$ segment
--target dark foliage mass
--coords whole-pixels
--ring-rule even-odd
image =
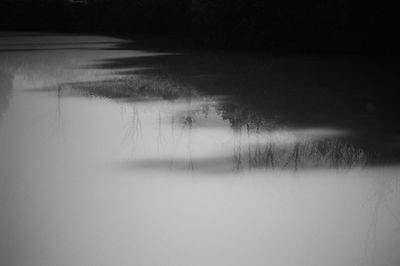
[[[333,50],[356,52],[394,52],[398,43],[396,33],[398,25],[395,6],[388,1],[372,2],[367,1],[360,3],[355,1],[341,0],[324,1],[320,0],[303,1],[287,0],[272,1],[267,0],[76,0],[1,0],[0,5],[0,29],[15,30],[53,30],[119,33],[137,33],[182,34],[193,37],[204,44],[220,47],[253,47],[269,49],[298,50],[312,51]]]

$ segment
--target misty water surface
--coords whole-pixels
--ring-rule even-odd
[[[294,83],[304,90],[304,105],[319,101],[305,97],[331,81],[331,76],[321,71],[319,81],[307,90],[308,83],[298,76],[295,66],[323,64],[338,68],[338,61],[317,61],[313,58],[259,57],[249,54],[213,52],[181,46],[144,45],[143,39],[130,41],[111,37],[82,35],[2,33],[0,37],[0,255],[2,265],[30,266],[65,265],[395,265],[400,265],[400,219],[399,170],[396,158],[398,143],[395,132],[381,127],[374,113],[376,104],[367,98],[348,112],[345,99],[337,112],[326,111],[326,102],[305,108],[292,104],[300,93],[282,89]],[[260,98],[255,87],[271,85],[271,97]],[[286,63],[289,78],[298,77],[291,83],[283,83]],[[264,68],[276,74],[273,82],[264,73]],[[248,98],[234,91],[248,88]],[[353,82],[346,78],[342,78],[342,83]],[[335,92],[332,99],[343,97]],[[315,107],[319,113],[309,113]]]

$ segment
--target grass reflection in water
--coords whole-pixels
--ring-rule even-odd
[[[190,132],[206,128],[218,128],[222,122],[228,122],[233,140],[230,154],[223,154],[224,159],[204,161],[204,156],[196,158],[193,140],[188,140],[188,162],[179,163],[180,159],[171,157],[164,160],[157,160],[152,163],[141,164],[141,166],[153,167],[157,165],[172,165],[166,161],[174,161],[178,168],[185,168],[189,170],[207,168],[212,164],[231,164],[233,171],[248,169],[273,169],[296,170],[315,168],[347,168],[365,166],[369,161],[369,153],[362,148],[351,144],[346,139],[349,134],[345,131],[331,128],[308,128],[298,129],[287,126],[276,116],[269,117],[259,114],[247,107],[231,101],[229,97],[203,96],[193,87],[177,82],[170,78],[159,76],[133,75],[128,78],[94,82],[67,83],[60,86],[64,95],[77,94],[94,97],[103,97],[133,102],[142,101],[181,101],[185,103],[185,110],[176,110],[168,121],[178,121],[187,134],[188,139],[192,138]],[[162,114],[166,110],[158,110],[158,136],[162,136],[161,127]],[[142,125],[134,125],[132,130],[140,128]],[[135,107],[135,118],[140,115]],[[210,116],[210,112],[214,112],[217,118]],[[139,120],[133,118],[132,123]],[[215,157],[215,153],[208,156]]]

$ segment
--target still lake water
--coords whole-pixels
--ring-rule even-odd
[[[0,264],[13,266],[126,265],[369,265],[400,265],[400,198],[399,167],[394,163],[377,163],[374,152],[390,153],[391,149],[364,140],[369,138],[355,134],[361,127],[346,127],[347,123],[303,123],[300,127],[276,114],[269,116],[222,89],[212,94],[201,88],[248,83],[252,87],[251,81],[236,80],[236,72],[229,72],[236,58],[221,62],[219,58],[206,52],[179,66],[166,67],[164,62],[172,62],[193,52],[189,49],[156,49],[134,46],[135,42],[111,37],[30,33],[2,33],[0,39]],[[251,56],[240,54],[240,62],[256,72],[264,66]],[[128,97],[125,87],[139,88],[139,93]],[[337,121],[336,117],[328,116],[321,121]],[[354,120],[370,119],[358,114]],[[367,104],[367,111],[374,107]]]

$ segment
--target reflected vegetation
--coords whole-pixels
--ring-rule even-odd
[[[12,38],[25,38],[26,45],[14,46],[15,51],[0,52],[0,114],[3,118],[0,138],[0,180],[4,204],[0,204],[0,244],[1,248],[0,264],[15,266],[90,265],[184,265],[200,264],[239,265],[317,265],[400,266],[400,182],[398,153],[400,145],[394,145],[398,121],[381,115],[382,107],[367,93],[347,93],[368,84],[374,77],[361,78],[372,69],[358,70],[359,63],[303,57],[299,59],[272,56],[260,57],[243,53],[201,52],[171,45],[126,41],[105,37],[20,35],[9,35],[8,44],[23,43]],[[396,85],[395,70],[382,67],[378,76],[389,77],[386,86]],[[377,89],[383,80],[378,78],[368,86]],[[2,44],[0,49],[11,49],[10,45]],[[342,86],[343,90],[331,90]]]
[[[0,70],[0,122],[1,122],[3,114],[3,113],[6,109],[8,105],[9,99],[11,95],[13,83],[13,77],[10,73],[1,72],[1,68]]]
[[[186,86],[167,78],[154,77],[138,75],[125,79],[118,79],[101,82],[66,83],[60,87],[64,96],[80,94],[86,96],[104,97],[131,102],[144,101],[150,101],[155,106],[159,105],[157,112],[141,108],[141,112],[151,112],[154,120],[158,120],[158,139],[173,142],[173,132],[167,137],[161,137],[166,134],[161,125],[168,123],[172,123],[171,131],[183,131],[187,138],[188,147],[186,155],[189,159],[181,159],[172,157],[164,159],[151,159],[147,162],[141,161],[132,164],[132,166],[153,169],[163,167],[172,169],[193,170],[225,169],[229,171],[247,169],[285,169],[294,171],[315,168],[340,168],[363,167],[375,159],[363,148],[352,145],[348,139],[349,133],[339,129],[321,128],[296,129],[286,126],[276,117],[268,117],[260,115],[239,103],[233,103],[231,98],[220,96],[202,96],[194,87]],[[225,130],[227,127],[231,133],[226,138],[232,140],[230,153],[225,152],[220,159],[213,154],[208,154],[209,159],[193,157],[192,150],[198,149],[196,142],[191,141],[191,132],[206,129],[216,129]],[[132,126],[126,135],[136,135],[136,141],[143,130],[139,118],[141,113],[132,102]],[[164,106],[184,105],[172,112],[171,117],[162,118],[161,114],[172,111]],[[181,128],[176,129],[174,123],[180,124]],[[157,104],[157,101],[165,101],[166,104]]]
[[[66,83],[61,85],[63,91],[69,90],[66,94],[72,94],[75,92],[79,92],[87,96],[100,96],[114,99],[131,100],[136,101],[150,99],[172,99],[196,96],[197,92],[191,87],[182,85],[170,79],[161,77],[154,77],[150,78],[143,75],[133,75],[128,78],[87,82],[82,82]]]
[[[234,157],[237,169],[249,167],[249,169],[262,167],[267,168],[295,169],[294,170],[313,168],[347,168],[364,166],[368,160],[363,150],[355,148],[337,139],[329,139],[321,141],[297,142],[291,145],[279,145],[275,144],[255,145],[248,145],[244,147],[242,143],[237,144],[234,149]]]
[[[49,42],[44,42],[42,37],[18,36],[27,43],[15,46],[16,53],[4,53],[5,58],[13,58],[4,61],[2,68],[12,73],[15,88],[32,92],[51,92],[58,97],[85,96],[103,97],[125,102],[167,101],[174,105],[173,101],[186,102],[187,108],[173,115],[174,123],[181,123],[189,133],[202,127],[215,128],[226,128],[228,123],[233,142],[230,154],[224,153],[224,158],[231,158],[234,169],[269,168],[296,169],[321,168],[344,168],[369,165],[398,164],[400,145],[392,145],[399,132],[398,128],[393,122],[385,123],[386,119],[390,119],[382,102],[381,94],[375,94],[384,79],[389,100],[393,87],[398,85],[397,70],[390,61],[379,60],[371,61],[364,58],[294,55],[275,55],[228,51],[215,52],[197,48],[175,39],[147,38],[140,38],[130,41],[116,38],[80,36],[73,42],[61,36],[49,36]],[[289,134],[295,139],[288,143],[275,143],[272,136],[284,136]],[[1,48],[8,49],[17,43],[13,37],[5,38]],[[207,115],[211,107],[218,114],[210,119]],[[53,49],[66,49],[58,52],[55,58]],[[190,104],[200,100],[200,105]],[[160,115],[167,110],[159,109]],[[29,48],[40,50],[24,51]]]
[[[236,111],[229,109],[239,107],[237,111],[244,114],[236,114],[232,125],[233,129],[236,123],[246,123],[253,118],[247,116],[261,117],[263,121],[272,120],[280,127],[285,126],[292,129],[323,128],[331,128],[344,129],[352,134],[346,140],[349,144],[368,150],[370,164],[398,164],[400,157],[400,147],[399,142],[400,130],[395,113],[398,107],[396,94],[400,84],[398,59],[343,55],[297,54],[287,54],[245,51],[212,51],[200,48],[172,39],[146,39],[137,37],[133,42],[123,42],[112,49],[148,49],[159,52],[159,56],[149,57],[137,57],[111,58],[94,61],[84,69],[110,69],[123,76],[142,74],[151,78],[163,76],[194,88],[203,96],[228,96],[234,105],[223,104],[228,116]]]

